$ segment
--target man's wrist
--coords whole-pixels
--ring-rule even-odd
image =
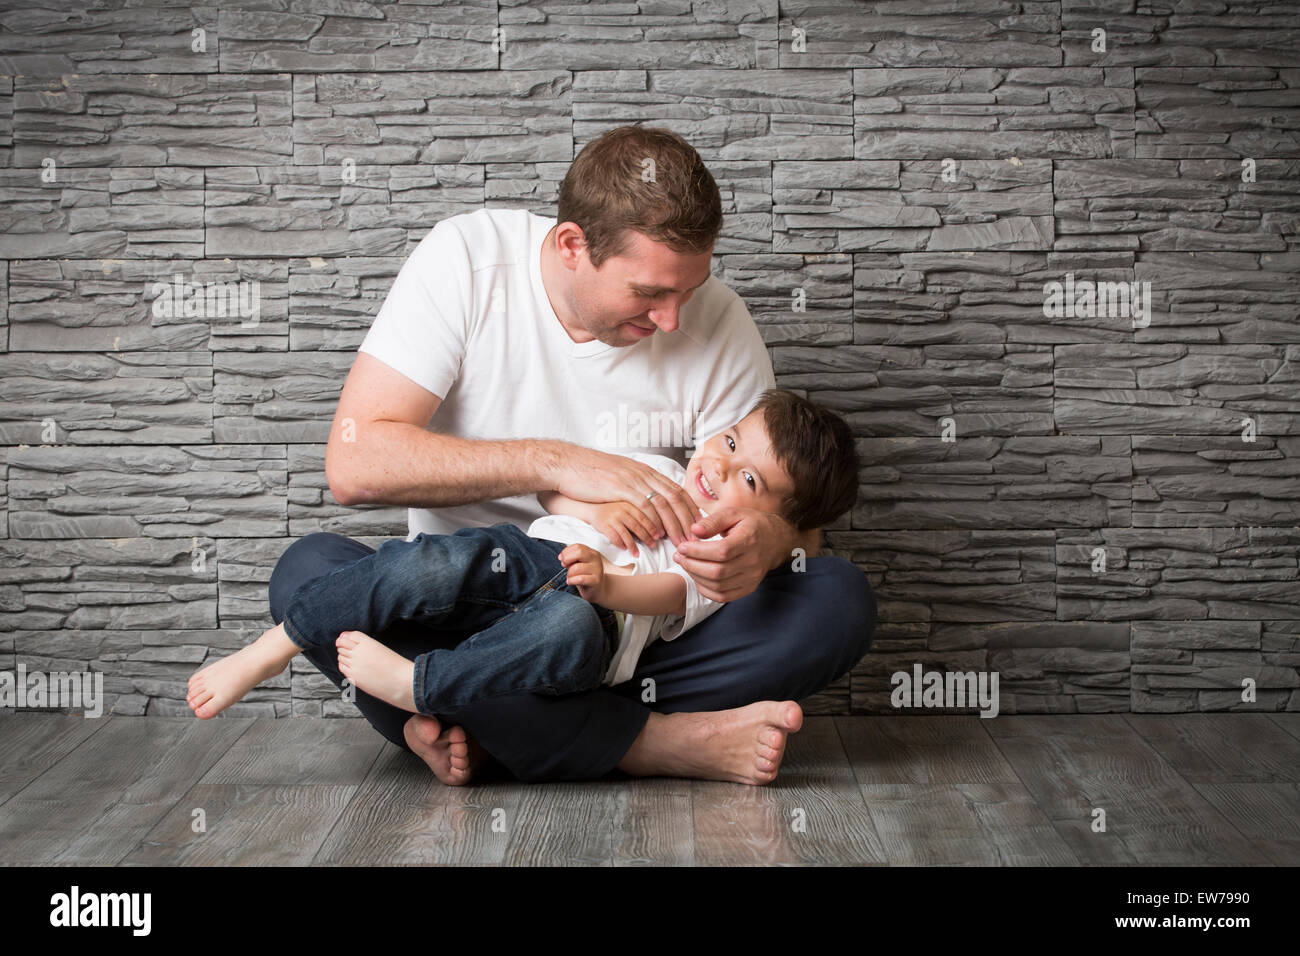
[[[774,516],[779,523],[777,526],[779,530],[776,536],[780,542],[775,551],[769,570],[773,570],[791,561],[795,556],[797,551],[802,550],[806,556],[815,556],[820,547],[820,529],[810,529],[801,531],[788,521],[780,516]]]
[[[561,458],[557,446],[561,443],[551,440],[528,439],[522,442],[523,450],[522,457],[526,473],[531,476],[531,483],[536,485],[537,492],[558,491]]]

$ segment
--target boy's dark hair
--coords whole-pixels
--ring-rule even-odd
[[[583,230],[589,261],[598,269],[609,257],[624,254],[630,242],[629,230],[638,232],[681,253],[699,253],[711,249],[724,221],[719,188],[696,150],[680,135],[666,128],[630,125],[613,128],[586,145],[572,163],[558,190],[557,222],[573,221]]]
[[[781,515],[801,531],[822,527],[851,509],[857,500],[859,460],[852,433],[846,421],[837,414],[787,390],[773,388],[765,391],[751,411],[760,411],[774,455],[792,479],[794,491],[782,504]]]

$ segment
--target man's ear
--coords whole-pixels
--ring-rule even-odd
[[[556,228],[555,241],[562,261],[568,269],[575,269],[582,258],[588,256],[587,245],[583,231],[576,223],[570,222],[560,223]]]

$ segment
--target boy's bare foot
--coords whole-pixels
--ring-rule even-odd
[[[284,630],[283,624],[279,624],[263,633],[257,640],[234,653],[203,668],[190,677],[188,684],[187,703],[200,719],[212,718],[246,695],[251,689],[283,671],[291,658],[299,652],[299,647],[290,640]]]
[[[617,767],[628,774],[685,777],[761,785],[776,779],[788,736],[801,728],[803,714],[795,701],[765,701],[721,712],[653,714]]]
[[[416,712],[413,690],[414,662],[358,630],[343,631],[336,640],[340,672],[357,687],[374,697],[406,711]]]
[[[442,783],[452,786],[461,786],[469,783],[478,767],[486,756],[485,751],[458,726],[443,729],[436,718],[416,713],[405,723],[404,736],[410,749],[424,761]]]

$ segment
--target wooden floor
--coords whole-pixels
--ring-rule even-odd
[[[13,712],[0,717],[0,863],[11,865],[505,864],[509,865],[916,864],[1063,865],[1295,865],[1300,862],[1300,714],[1241,714],[1050,716],[811,717],[791,742],[779,781],[764,788],[668,779],[614,779],[578,784],[489,783],[463,788],[442,787],[417,759],[383,740],[362,720],[106,718]],[[1105,810],[1105,832],[1094,830],[1095,810]]]

